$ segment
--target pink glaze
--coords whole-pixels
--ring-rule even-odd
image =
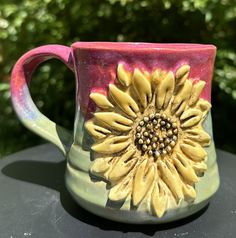
[[[213,73],[213,69],[216,50],[216,47],[212,45],[190,44],[167,44],[145,43],[122,43],[100,42],[79,42],[73,44],[71,48],[58,45],[49,45],[36,48],[28,52],[19,59],[14,68],[12,73],[11,90],[13,104],[18,115],[22,120],[26,119],[30,119],[34,120],[39,117],[43,117],[34,104],[30,96],[28,88],[32,73],[40,63],[51,58],[57,58],[63,62],[76,73],[77,83],[77,91],[76,96],[77,100],[77,104],[85,118],[89,118],[95,109],[95,105],[89,98],[90,93],[96,91],[106,94],[109,83],[114,82],[116,75],[116,70],[118,63],[123,62],[128,70],[133,70],[136,66],[142,70],[151,72],[154,68],[159,68],[163,70],[170,70],[174,72],[183,64],[187,64],[191,66],[190,77],[194,80],[205,80],[206,86],[201,95],[201,97],[209,101],[211,100],[211,81]]]
[[[30,51],[25,54],[18,60],[13,69],[11,77],[11,96],[14,108],[21,120],[29,119],[33,119],[44,116],[37,110],[31,98],[29,93],[28,86],[30,83],[32,74],[39,64],[47,60],[52,58],[56,58],[60,60],[68,66],[73,71],[73,62],[70,48],[65,46],[55,45],[47,45],[49,46],[44,46],[36,48]]]
[[[126,66],[127,69],[132,70],[137,67],[143,70],[151,72],[154,68],[159,68],[163,70],[170,70],[175,73],[177,68],[184,64],[190,65],[190,77],[194,80],[204,80],[206,85],[200,97],[201,97],[211,102],[211,83],[213,72],[214,63],[216,51],[216,47],[212,45],[190,44],[167,44],[145,43],[122,43],[100,42],[79,42],[72,45],[73,53],[75,61],[76,75],[78,81],[77,96],[82,112],[87,117],[91,117],[90,112],[95,111],[95,105],[89,99],[89,95],[91,92],[98,91],[106,94],[109,83],[114,82],[116,75],[116,70],[118,63],[123,62]]]

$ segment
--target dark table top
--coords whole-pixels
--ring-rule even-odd
[[[217,151],[221,178],[221,187],[208,206],[196,214],[188,218],[172,223],[161,225],[132,225],[113,222],[93,215],[78,206],[72,199],[66,189],[63,181],[65,166],[65,161],[59,151],[53,145],[47,144],[28,149],[9,156],[0,161],[0,238],[22,238],[20,237],[52,238],[77,237],[82,238],[99,237],[106,238],[130,237],[137,238],[141,237],[176,238],[181,237],[200,238],[204,237],[211,238],[236,238],[236,156],[220,150]]]

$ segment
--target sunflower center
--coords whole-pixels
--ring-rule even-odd
[[[139,123],[140,124],[136,127],[135,136],[135,143],[137,148],[142,151],[143,154],[147,153],[150,156],[157,158],[161,156],[171,152],[176,144],[178,137],[178,128],[176,122],[170,118],[166,116],[166,114],[155,113],[144,117]]]

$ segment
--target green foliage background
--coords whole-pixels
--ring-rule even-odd
[[[112,0],[39,0],[0,0],[0,157],[18,150],[44,142],[39,137],[30,132],[22,126],[16,117],[11,106],[9,88],[10,71],[18,58],[28,50],[40,45],[53,43],[69,45],[76,41],[109,41],[182,42],[207,43],[215,44],[218,48],[213,85],[213,118],[215,143],[219,147],[236,153],[236,142],[235,138],[236,130],[235,124],[236,94],[236,0],[230,0]],[[74,76],[59,61],[52,61],[44,64],[35,72],[31,90],[35,102],[41,111],[54,121],[70,129],[73,127],[74,107]]]

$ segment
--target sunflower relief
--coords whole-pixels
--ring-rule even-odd
[[[209,102],[199,97],[205,85],[205,81],[189,79],[190,65],[183,65],[175,72],[156,69],[151,73],[135,68],[131,73],[122,63],[117,66],[117,75],[115,84],[109,84],[108,96],[95,92],[90,94],[90,98],[96,103],[97,109],[93,118],[86,122],[85,127],[95,141],[91,148],[95,153],[95,158],[90,169],[92,174],[105,180],[109,186],[109,192],[108,199],[115,202],[129,201],[131,209],[137,209],[143,203],[147,204],[148,211],[155,216],[162,217],[167,210],[180,206],[181,201],[193,202],[196,197],[195,185],[206,170],[207,154],[203,148],[211,144],[211,137],[204,131],[202,124],[211,106]]]

